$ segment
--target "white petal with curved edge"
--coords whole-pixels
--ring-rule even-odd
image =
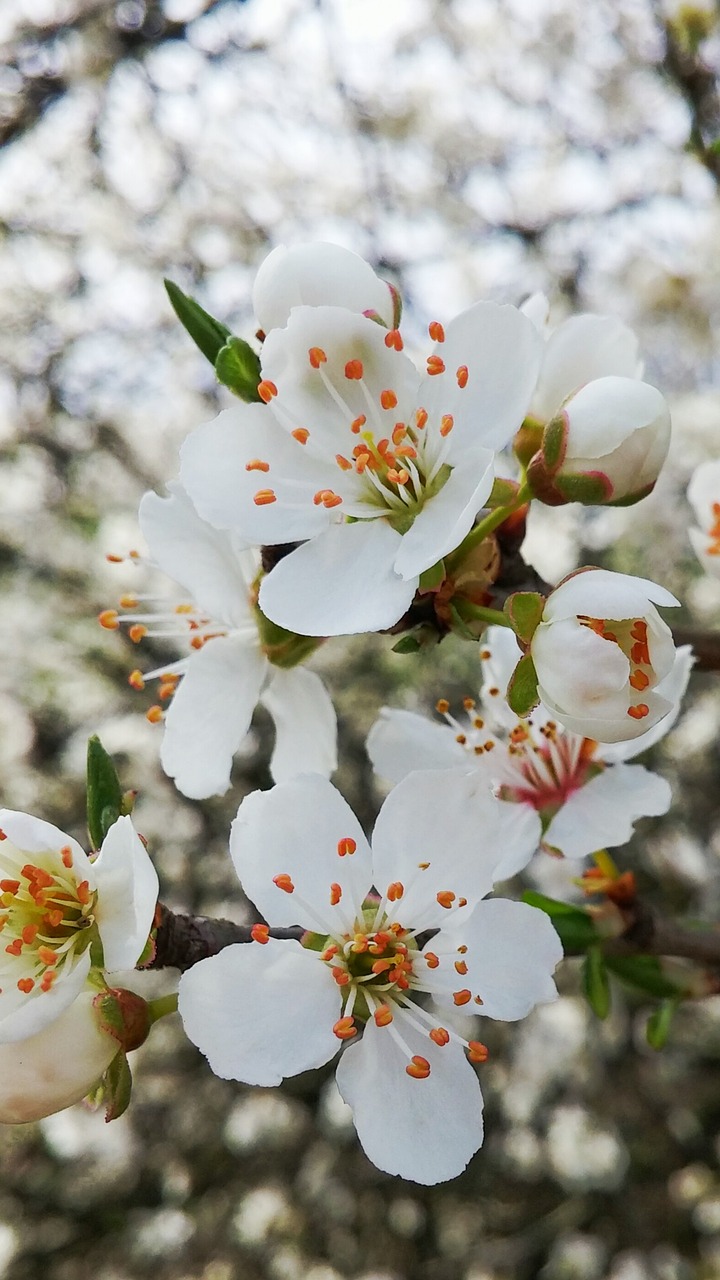
[[[644,617],[648,611],[648,602],[667,607],[680,605],[678,600],[666,589],[649,580],[602,569],[589,569],[579,571],[553,591],[547,600],[543,614],[543,622],[557,621],[579,615],[619,620],[625,618]]]
[[[577,469],[573,461],[577,457],[596,459],[611,454],[625,444],[632,435],[651,427],[664,444],[663,457],[667,452],[670,436],[670,416],[667,404],[661,393],[653,386],[633,378],[612,376],[598,378],[582,387],[565,405],[564,412],[568,425],[567,451],[560,471]]]
[[[370,849],[359,822],[344,799],[326,778],[308,773],[276,785],[269,791],[255,791],[243,799],[231,829],[230,854],[245,892],[269,924],[287,926],[300,925],[315,932],[343,931],[361,905],[371,885]],[[289,875],[296,891],[287,893],[272,883],[276,876]],[[356,842],[355,852],[338,855],[339,842],[348,838]],[[339,885],[343,895],[338,906],[330,905],[331,884]]]
[[[648,713],[643,719],[634,719],[627,714],[627,698],[623,703],[619,694],[616,707],[610,695],[599,704],[595,713],[589,710],[581,715],[575,707],[572,714],[554,703],[549,693],[539,684],[538,693],[547,710],[567,729],[580,736],[590,738],[601,744],[625,741],[642,736],[672,710],[673,704],[652,690],[646,690],[643,694],[644,701],[648,708]]]
[[[315,505],[312,499],[318,490],[332,486],[340,472],[315,458],[276,421],[270,407],[254,404],[234,407],[224,411],[215,419],[198,427],[185,440],[180,451],[180,479],[201,517],[220,530],[234,530],[249,542],[263,545],[287,542],[312,537],[326,527],[333,515],[321,504]],[[272,490],[277,501],[259,505],[253,499],[261,490]],[[257,461],[268,464],[267,472],[247,466]]]
[[[638,342],[634,333],[616,318],[594,314],[584,314],[570,318],[558,326],[547,342],[537,387],[532,400],[531,414],[546,422],[557,413],[566,398],[585,384],[608,375],[637,379],[641,370],[638,355]]]
[[[283,1079],[325,1064],[337,1051],[340,1043],[331,1030],[341,1012],[341,996],[328,968],[317,955],[291,940],[281,941],[270,938],[267,943],[234,944],[191,967],[180,979],[178,1009],[188,1038],[203,1052],[216,1076],[256,1085],[277,1086]]]
[[[575,858],[586,856],[603,848],[621,845],[631,839],[635,821],[646,816],[658,816],[668,811],[672,800],[671,788],[666,780],[638,765],[616,764],[591,779],[570,796],[552,820],[543,837],[543,843],[560,850],[566,857]]]
[[[540,842],[540,822],[537,814],[525,805],[506,804],[494,797],[488,780],[478,769],[412,773],[398,784],[383,803],[373,834],[373,880],[379,892],[384,894],[389,884],[399,881],[404,887],[403,897],[394,904],[394,915],[406,928],[446,927],[449,918],[465,918],[479,899],[489,892],[494,881],[511,874],[506,868],[512,863],[515,871],[528,862]],[[450,907],[442,906],[436,895],[448,893],[456,895]]]
[[[366,746],[369,757],[376,773],[389,782],[398,783],[410,773],[419,770],[434,770],[466,766],[471,769],[474,763],[456,740],[454,730],[449,726],[431,721],[425,717],[408,711],[384,707],[370,731]]]
[[[412,1055],[424,1056],[432,1070],[426,1079],[413,1079],[404,1071],[409,1059],[386,1028],[378,1028],[372,1019],[367,1025],[361,1041],[345,1049],[338,1065],[336,1078],[339,1092],[351,1108],[360,1143],[368,1157],[380,1170],[426,1186],[458,1177],[483,1142],[482,1097],[477,1076],[456,1040],[440,1047],[397,1016],[396,1021]]]
[[[608,763],[615,763],[634,758],[661,740],[677,721],[695,658],[691,645],[684,645],[677,649],[672,670],[655,688],[655,693],[672,703],[672,710],[650,729],[633,740],[611,744],[600,744],[597,751],[598,758]]]
[[[438,424],[443,415],[451,415],[455,421],[451,435],[453,462],[458,462],[465,450],[473,451],[479,446],[491,449],[504,448],[521,424],[527,412],[540,368],[542,340],[531,320],[513,306],[480,302],[453,319],[447,327],[445,341],[433,349],[446,365],[444,373],[424,377],[418,393],[418,402]],[[466,387],[459,387],[456,371],[463,366],[469,371]]]
[[[300,305],[318,306],[331,305],[358,312],[376,311],[388,327],[392,328],[394,305],[389,285],[377,276],[368,263],[354,252],[333,243],[317,242],[290,247],[279,245],[261,263],[253,288],[253,308],[259,326],[267,334],[271,329],[285,325],[293,308]]]
[[[168,709],[160,755],[162,767],[183,794],[194,799],[202,799],[214,794],[223,794],[229,787],[233,756],[248,730],[268,664],[258,646],[235,636],[213,638],[194,654]]]
[[[315,673],[300,667],[287,670],[271,667],[272,676],[260,700],[270,713],[275,723],[276,739],[270,766],[275,783],[287,780],[299,773],[311,772],[329,776],[337,767],[337,718],[332,701],[320,677]]]
[[[467,924],[436,935],[427,947],[442,957],[437,968],[432,971],[433,984],[444,988],[449,994],[461,988],[471,989],[473,997],[480,995],[481,1005],[472,1000],[458,1009],[460,1013],[481,1015],[505,1021],[512,1021],[525,1017],[536,1004],[553,1002],[558,995],[552,975],[563,954],[561,942],[548,916],[540,910],[524,903],[498,898],[479,903]],[[468,948],[463,958],[468,967],[466,975],[458,977],[451,962],[451,955],[461,943]]]
[[[159,889],[158,876],[145,847],[136,832],[129,816],[121,816],[109,829],[94,865],[98,894],[95,915],[103,947],[104,968],[110,971],[134,967],[144,948],[153,924]]]
[[[549,313],[549,299],[542,293],[538,292],[529,296],[520,306],[519,310],[530,319],[541,335],[545,334]]]
[[[467,456],[460,465],[454,467],[443,488],[427,501],[404,536],[394,564],[395,571],[406,579],[415,577],[457,548],[471,529],[478,511],[483,507],[491,491],[494,477],[494,453],[483,448]]]
[[[49,1025],[72,1004],[84,986],[90,969],[90,952],[88,948],[74,963],[71,968],[64,966],[58,978],[49,990],[44,993],[38,986],[29,994],[24,994],[15,989],[6,989],[0,996],[0,1044],[19,1041],[36,1034]]]
[[[617,644],[610,643],[574,619],[564,619],[550,624],[540,624],[531,640],[531,652],[543,692],[540,696],[551,711],[562,705],[577,714],[625,715],[628,704],[628,683],[631,665]]]
[[[410,607],[419,579],[404,581],[392,568],[402,537],[382,519],[332,526],[282,559],[262,582],[259,597],[260,606],[266,616],[279,625],[308,636],[325,636],[377,631],[392,626]]]
[[[146,493],[141,500],[138,514],[139,524],[152,558],[158,567],[186,589],[192,600],[215,621],[237,627],[250,624],[252,620],[249,599],[251,580],[247,581],[243,571],[244,565],[228,533],[215,529],[199,516],[189,497],[178,483],[168,485],[169,496],[163,499],[153,492]]]
[[[714,522],[713,504],[720,501],[720,460],[710,460],[700,464],[694,471],[690,480],[687,491],[687,498],[695,513],[698,522],[703,530],[708,530]]]
[[[93,865],[78,842],[50,823],[23,812],[4,809],[0,809],[0,831],[19,853],[33,855],[50,851],[58,854],[63,847],[69,847],[72,854],[73,864],[78,880],[88,879],[91,887],[94,887],[94,878]],[[0,863],[2,860],[3,846],[0,842]],[[6,856],[9,851],[6,845],[4,851]]]

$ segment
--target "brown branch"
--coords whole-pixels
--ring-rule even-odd
[[[680,17],[663,23],[665,38],[665,53],[660,65],[666,76],[677,88],[684,99],[690,113],[690,127],[689,146],[720,187],[720,152],[714,147],[720,136],[720,97],[717,78],[711,68],[704,64],[696,49],[703,35],[709,34],[709,30],[684,28]],[[712,24],[712,17],[707,15],[708,22]]]
[[[203,959],[215,955],[228,945],[252,942],[251,926],[240,925],[227,920],[220,920],[174,913],[161,902],[158,906],[159,921],[156,928],[155,951],[152,959],[144,968],[157,969],[172,967],[185,971]],[[306,931],[297,927],[288,929],[278,928],[269,928],[269,937],[300,940]]]
[[[675,645],[690,644],[694,650],[696,661],[694,670],[703,671],[720,671],[720,632],[699,629],[692,626],[684,626],[680,625],[672,628]]]

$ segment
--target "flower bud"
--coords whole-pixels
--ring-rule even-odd
[[[568,730],[602,743],[622,742],[640,736],[670,712],[675,704],[655,688],[673,669],[675,653],[672,635],[654,605],[673,606],[679,603],[667,590],[649,581],[600,569],[587,569],[568,577],[547,599],[540,623],[532,636],[530,651],[537,675],[539,699]]]
[[[375,313],[388,328],[394,328],[395,301],[391,287],[377,276],[368,263],[351,251],[331,243],[317,243],[287,248],[282,245],[273,250],[260,266],[253,289],[253,306],[259,326],[265,332],[286,326],[292,308],[301,305],[342,307],[350,311]]]
[[[630,505],[651,492],[667,455],[670,436],[670,417],[666,401],[657,389],[636,379],[608,375],[589,382],[568,400],[544,430],[541,447],[529,463],[528,476],[534,495],[550,506],[576,501],[585,504]]]
[[[108,1068],[120,1049],[117,1039],[102,1029],[94,1004],[96,992],[87,988],[58,1018],[35,1034],[26,1039],[0,1045],[0,1123],[13,1124],[35,1121],[70,1106],[85,1097]]]

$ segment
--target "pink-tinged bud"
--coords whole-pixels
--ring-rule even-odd
[[[104,1074],[119,1051],[118,1041],[102,1029],[94,1007],[95,993],[86,989],[61,1015],[36,1034],[26,1039],[0,1045],[0,1123],[13,1124],[35,1121],[66,1108],[84,1098]]]
[[[98,994],[94,1000],[94,1007],[97,1020],[102,1029],[115,1039],[118,1045],[127,1053],[140,1046],[146,1039],[150,1029],[151,1021],[148,1006],[145,1000],[134,992],[124,989],[109,989]]]
[[[653,488],[668,452],[670,436],[670,414],[664,398],[656,388],[633,378],[610,376],[594,379],[570,397],[544,430],[541,447],[528,464],[528,478],[534,495],[549,506],[576,501],[586,505],[630,505],[648,494]]]
[[[373,312],[388,329],[394,329],[397,311],[396,290],[378,277],[368,263],[351,251],[337,245],[326,243],[314,243],[290,248],[280,245],[264,260],[258,271],[253,290],[253,306],[259,326],[266,333],[286,325],[292,308],[299,306],[335,306],[359,313]]]

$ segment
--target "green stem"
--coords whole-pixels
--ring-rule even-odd
[[[457,602],[455,607],[464,621],[478,620],[491,624],[512,628],[512,625],[507,615],[502,611],[483,606],[476,605],[466,600]]]
[[[525,483],[520,486],[514,501],[504,506],[499,507],[492,511],[482,520],[474,526],[464,540],[450,558],[449,569],[453,568],[461,561],[465,554],[480,543],[512,514],[527,502],[532,496],[529,486]]]
[[[164,1017],[177,1012],[178,1004],[178,998],[177,994],[169,994],[148,1001],[148,1012],[150,1017],[151,1025]]]

